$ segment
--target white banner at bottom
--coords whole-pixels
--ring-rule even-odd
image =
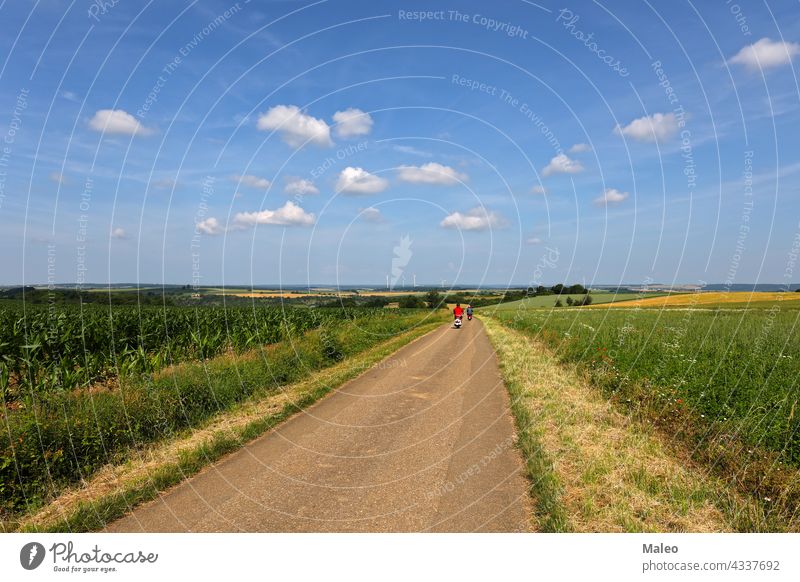
[[[207,580],[266,579],[374,581],[449,580],[748,580],[769,581],[800,580],[800,534],[314,534],[1,534],[0,539],[0,570],[3,580]]]

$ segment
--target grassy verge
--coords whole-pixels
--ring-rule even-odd
[[[692,461],[703,466],[764,506],[771,528],[800,530],[800,393],[798,387],[800,341],[798,311],[778,308],[763,311],[686,311],[635,309],[628,311],[586,309],[546,312],[531,310],[510,314],[498,313],[498,321],[547,347],[560,363],[575,368],[620,411],[654,427],[678,449],[690,451]]]
[[[20,516],[33,514],[56,498],[73,483],[88,483],[104,466],[124,464],[136,451],[158,443],[172,441],[240,403],[286,392],[285,387],[339,362],[346,363],[355,356],[422,323],[427,314],[420,313],[368,318],[309,332],[286,342],[243,354],[230,354],[199,362],[181,364],[134,382],[124,382],[119,389],[75,394],[65,393],[44,396],[30,407],[7,415],[0,459],[5,522],[14,522]],[[214,451],[225,451],[230,444],[223,441],[211,445]],[[181,462],[190,470],[195,462],[190,456]]]
[[[763,507],[691,462],[687,455],[671,449],[656,431],[620,413],[573,367],[558,364],[556,358],[541,344],[519,332],[509,329],[493,318],[487,318],[486,328],[498,354],[502,373],[511,393],[512,408],[519,430],[521,447],[526,459],[539,528],[545,531],[602,531],[646,532],[759,531],[776,529],[766,516]]]

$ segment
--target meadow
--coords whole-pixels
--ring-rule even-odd
[[[798,303],[778,300],[761,309],[739,309],[706,301],[703,309],[650,309],[640,306],[622,310],[633,302],[598,307],[498,310],[493,314],[499,322],[543,343],[562,364],[574,365],[615,404],[663,430],[674,442],[688,444],[694,458],[721,472],[727,472],[749,491],[772,503],[781,503],[795,511],[800,501],[797,472],[800,462],[800,386],[800,349],[800,311],[781,307]],[[690,296],[671,297],[685,307]],[[663,306],[664,298],[642,301]]]

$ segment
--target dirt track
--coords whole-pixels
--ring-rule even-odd
[[[457,331],[448,325],[420,338],[301,414],[108,527],[106,531],[190,531],[194,532],[255,531],[526,531],[529,527],[528,497],[521,456],[513,444],[514,434],[507,393],[498,372],[495,355],[479,321],[473,320]]]

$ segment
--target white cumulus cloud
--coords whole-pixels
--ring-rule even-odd
[[[451,185],[468,180],[468,176],[455,170],[454,168],[433,162],[429,162],[420,166],[400,166],[398,169],[398,178],[402,181],[410,183],[447,185]]]
[[[600,206],[612,206],[620,204],[629,197],[629,192],[620,192],[618,189],[610,188],[605,190],[604,194],[594,200],[595,205]]]
[[[369,134],[373,125],[373,120],[369,114],[357,108],[349,108],[345,110],[335,112],[333,116],[333,120],[336,124],[335,129],[336,135],[343,138],[355,137]]]
[[[479,231],[505,226],[506,223],[502,216],[495,212],[481,207],[477,207],[472,209],[465,213],[456,211],[447,216],[441,221],[440,226],[445,228],[464,230]]]
[[[735,55],[729,59],[728,63],[742,65],[749,69],[754,70],[773,68],[789,64],[793,58],[800,52],[800,44],[791,42],[772,41],[770,38],[763,38],[755,43],[744,47]]]
[[[140,124],[133,115],[123,110],[102,109],[97,111],[89,122],[89,127],[95,131],[113,134],[137,135],[142,136],[152,135],[155,131]]]
[[[287,201],[283,206],[277,209],[273,210],[266,209],[261,211],[237,213],[234,218],[233,224],[238,228],[247,228],[262,224],[269,225],[292,226],[308,226],[313,224],[316,216],[312,213],[308,213],[301,207],[291,201]]]
[[[276,131],[280,133],[284,142],[294,148],[299,148],[308,142],[319,146],[328,147],[333,145],[330,135],[330,127],[324,120],[313,117],[301,111],[296,105],[279,105],[269,109],[266,113],[260,115],[257,122],[257,129],[265,131]]]
[[[561,153],[551,159],[548,165],[544,168],[542,172],[545,177],[554,174],[562,173],[567,174],[573,174],[581,172],[585,169],[579,161],[573,160],[565,154]]]
[[[618,135],[624,135],[638,141],[647,142],[661,142],[669,138],[677,132],[678,128],[678,123],[674,113],[656,113],[650,116],[644,116],[634,120],[626,126],[623,127],[618,125],[613,131]]]
[[[297,179],[290,179],[285,186],[284,191],[287,194],[295,196],[314,195],[319,194],[319,189],[315,186],[313,182],[307,179],[295,178]]]
[[[372,207],[368,207],[360,210],[360,217],[364,220],[370,222],[377,223],[384,222],[384,216],[378,208]]]
[[[268,179],[254,175],[231,175],[230,180],[234,182],[240,183],[245,186],[257,189],[268,189],[271,183]]]
[[[126,232],[123,228],[119,227],[115,227],[117,228],[112,229],[111,234],[112,238],[118,239],[122,239],[126,238]]]
[[[388,187],[388,180],[372,174],[359,167],[347,167],[342,170],[337,181],[336,188],[338,192],[353,194],[363,195],[379,193]]]
[[[526,243],[530,245],[537,245],[542,243],[544,241],[540,238],[535,236],[533,236],[526,239]]]
[[[196,228],[197,232],[208,235],[217,235],[222,234],[224,230],[217,219],[213,217],[210,217],[206,219],[197,223]]]

